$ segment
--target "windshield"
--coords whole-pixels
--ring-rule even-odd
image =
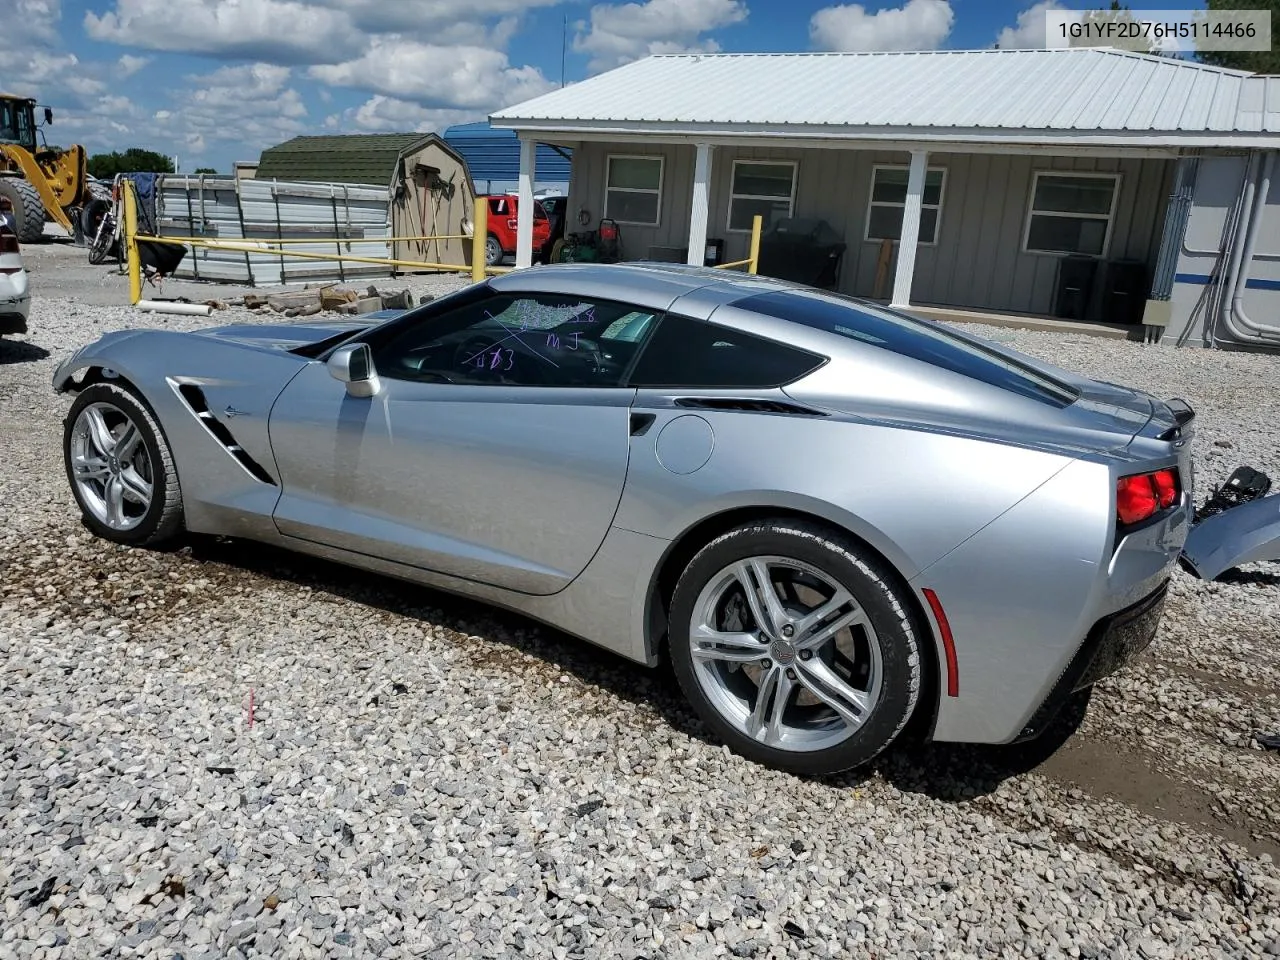
[[[33,107],[29,101],[4,99],[0,101],[0,142],[18,143],[32,151],[35,151],[35,135],[33,123]]]
[[[1037,371],[995,348],[969,341],[939,322],[925,320],[838,294],[797,289],[752,296],[736,302],[735,306],[835,334],[912,358],[1029,398],[1059,406],[1071,405],[1079,396],[1070,386]]]
[[[13,101],[0,100],[0,141],[11,142],[17,142],[17,134]]]

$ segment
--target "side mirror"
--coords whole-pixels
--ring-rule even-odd
[[[379,381],[374,369],[370,347],[365,342],[341,346],[331,354],[326,365],[332,377],[346,384],[347,393],[354,397],[370,397],[376,394],[379,388]]]
[[[46,126],[47,125],[52,125],[53,121],[53,113],[51,107],[45,106],[43,113]]]

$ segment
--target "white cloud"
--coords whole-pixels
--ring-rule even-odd
[[[116,0],[115,8],[100,15],[86,11],[83,28],[92,39],[158,50],[207,54],[211,56],[289,63],[339,59],[358,49],[361,37],[351,29],[351,20],[343,11],[292,0]]]
[[[412,102],[428,108],[488,110],[530,99],[553,89],[554,85],[534,67],[512,67],[505,53],[484,47],[470,46],[444,46],[396,38],[375,38],[361,58],[337,64],[321,64],[310,68],[309,75],[331,85],[349,87]]]
[[[514,19],[531,8],[555,6],[567,0],[320,0],[324,6],[343,12],[350,20],[354,28],[366,33],[402,33],[430,38],[434,42],[442,42],[442,30],[459,29],[497,19]]]
[[[155,130],[167,142],[184,144],[190,156],[183,167],[200,165],[192,161],[214,145],[235,145],[249,154],[256,154],[261,148],[306,132],[310,125],[306,122],[307,110],[298,91],[291,86],[292,73],[289,68],[271,64],[251,63],[220,68],[209,73],[186,77],[189,88],[173,91],[178,109],[155,112],[154,119]]]
[[[648,55],[663,53],[716,52],[721,48],[715,40],[701,36],[711,30],[742,22],[749,16],[745,0],[646,0],[642,2],[597,5],[591,8],[589,24],[578,23],[573,49],[590,55],[589,71],[599,72]]]
[[[6,57],[19,52],[25,44],[32,42],[52,44],[57,40],[57,25],[61,18],[61,0],[16,0],[16,9],[11,7],[11,12],[4,15]]]
[[[346,131],[391,132],[439,132],[450,125],[484,119],[484,111],[449,109],[431,109],[409,101],[377,94],[358,107],[327,117],[325,123],[326,128]]]
[[[0,45],[4,77],[1,84],[6,93],[32,97],[55,108],[59,124],[57,141],[69,142],[62,130],[63,118],[88,105],[94,97],[106,90],[110,70],[106,63],[82,60],[74,54],[60,49],[58,44],[61,16],[61,0],[16,0],[16,11],[3,17],[3,41]],[[46,131],[51,137],[56,131]]]
[[[150,57],[142,57],[126,54],[121,56],[117,62],[117,71],[123,77],[129,77],[136,73],[152,61]]]
[[[996,46],[1002,49],[1042,49],[1046,47],[1047,41],[1045,15],[1047,11],[1064,9],[1057,0],[1042,0],[1019,13],[1016,19],[1016,26],[1006,26],[999,33],[996,39]]]
[[[950,34],[955,18],[950,2],[946,0],[908,0],[903,7],[885,9],[869,14],[861,4],[840,5],[821,9],[812,15],[809,28],[811,42],[817,49],[837,51],[888,51],[929,50],[939,48]]]
[[[360,55],[371,36],[394,34],[426,38],[439,45],[467,44],[503,47],[522,15],[529,8],[554,5],[566,0],[114,0],[114,6],[103,13],[85,12],[84,29],[92,39],[157,50],[189,52],[227,59],[246,59],[285,64],[339,63]],[[24,3],[55,3],[59,0],[19,0]]]

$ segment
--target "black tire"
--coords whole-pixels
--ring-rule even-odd
[[[485,260],[486,266],[494,266],[499,264],[506,254],[502,249],[500,242],[495,234],[490,233],[487,237],[485,248]]]
[[[151,411],[130,388],[118,383],[102,382],[88,387],[76,397],[64,422],[63,447],[67,479],[82,514],[85,525],[97,536],[115,543],[136,546],[158,547],[178,539],[183,531],[183,511],[182,494],[172,453],[163,432]],[[72,468],[72,443],[77,419],[85,408],[96,403],[109,404],[125,414],[139,430],[150,467],[152,494],[150,504],[135,527],[125,530],[115,529],[100,521],[86,503]]]
[[[33,243],[43,238],[46,215],[44,205],[35,187],[23,178],[7,177],[0,177],[0,194],[8,198],[13,206],[13,221],[14,231],[20,243],[25,244]]]
[[[738,754],[768,766],[803,775],[828,775],[868,763],[894,741],[912,716],[922,689],[923,669],[919,628],[895,585],[896,579],[866,549],[818,524],[781,518],[742,525],[712,540],[693,557],[680,578],[673,594],[668,637],[673,670],[689,702],[718,738]],[[847,590],[864,610],[880,642],[882,676],[879,696],[865,720],[844,740],[831,747],[804,751],[780,749],[753,739],[729,722],[710,700],[697,680],[689,633],[699,595],[716,574],[737,561],[764,555],[784,557],[813,566]]]

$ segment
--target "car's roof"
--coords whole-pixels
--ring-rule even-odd
[[[549,264],[528,270],[512,272],[493,279],[491,285],[498,290],[548,290],[561,285],[576,292],[596,291],[607,287],[616,299],[646,302],[656,291],[674,298],[695,291],[713,289],[722,294],[718,299],[724,302],[758,293],[796,288],[794,284],[758,275],[749,275],[736,270],[662,262],[630,261],[625,263],[605,264],[591,263]]]
[[[661,262],[630,262],[615,264],[554,264],[503,274],[488,281],[493,289],[511,294],[535,293],[606,298],[662,311],[679,300],[681,314],[692,319],[713,319],[718,324],[831,358],[839,371],[847,371],[846,362],[858,363],[859,370],[899,368],[916,377],[933,377],[936,370],[951,369],[973,380],[976,368],[983,368],[977,379],[993,386],[993,378],[1005,384],[1001,395],[1008,396],[1010,382],[1016,391],[1044,394],[1057,403],[1071,396],[1073,374],[944,325],[932,323],[869,301],[786,281],[729,269]]]

